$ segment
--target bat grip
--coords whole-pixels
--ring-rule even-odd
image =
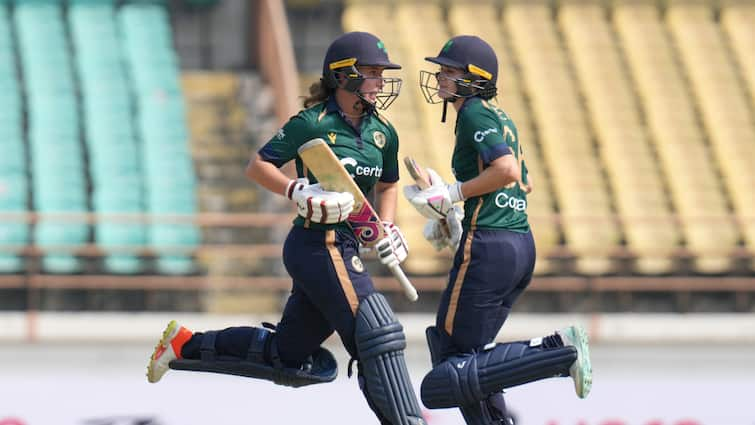
[[[413,302],[417,301],[418,297],[418,293],[405,274],[398,263],[397,265],[390,267],[390,270],[394,276],[400,283],[407,299]]]
[[[444,218],[439,220],[440,228],[441,232],[445,238],[450,238],[450,229],[448,225],[447,220]]]

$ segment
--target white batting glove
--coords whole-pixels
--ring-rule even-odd
[[[284,195],[295,202],[296,202],[299,215],[314,222],[324,224],[332,224],[341,222],[346,220],[354,205],[354,199],[352,194],[347,192],[333,192],[322,189],[319,184],[309,184],[308,178],[300,178],[289,182]]]
[[[450,210],[447,215],[444,224],[439,220],[429,219],[425,225],[423,231],[423,235],[438,252],[448,246],[452,251],[456,251],[460,242],[461,236],[463,231],[461,222],[464,217],[464,212],[462,208],[457,205]]]
[[[383,223],[387,236],[378,242],[375,246],[379,260],[389,268],[399,264],[405,260],[408,254],[408,243],[398,227],[392,223],[384,221]]]
[[[423,231],[423,235],[426,240],[434,247],[436,251],[440,251],[447,246],[448,241],[448,237],[444,235],[443,226],[439,220],[433,219],[428,219],[424,227]]]
[[[405,196],[420,214],[428,218],[437,220],[444,218],[452,208],[454,203],[465,200],[461,191],[461,182],[456,182],[452,184],[446,184],[434,170],[428,168],[427,173],[432,187],[422,190],[416,185],[404,186],[404,193]]]

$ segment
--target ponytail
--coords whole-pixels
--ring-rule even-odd
[[[304,98],[303,103],[304,108],[308,108],[318,103],[324,102],[331,95],[331,90],[325,87],[321,80],[312,84],[309,88],[309,96]]]

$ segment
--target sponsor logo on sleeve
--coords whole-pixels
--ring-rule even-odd
[[[495,128],[488,128],[490,129],[476,131],[473,136],[475,142],[480,143],[484,140],[486,136],[492,133],[498,133],[498,130]]]

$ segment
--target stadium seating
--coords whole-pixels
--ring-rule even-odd
[[[732,267],[732,253],[737,244],[738,234],[734,224],[727,220],[728,210],[725,196],[704,138],[704,129],[699,124],[692,99],[685,84],[684,70],[677,64],[673,42],[669,39],[655,3],[627,2],[615,5],[614,15],[619,41],[623,44],[629,68],[643,103],[650,133],[666,176],[671,199],[680,219],[686,246],[695,258],[695,266],[698,271],[708,273],[721,273]],[[669,18],[674,15],[672,7]]]
[[[605,10],[599,3],[575,2],[563,2],[558,14],[562,33],[586,101],[586,109],[590,114],[601,158],[606,167],[606,172],[628,247],[637,256],[636,271],[649,274],[669,273],[673,266],[672,256],[678,248],[680,237],[665,196],[662,176],[640,116],[640,110],[632,90],[631,81],[623,65],[620,52],[609,23],[605,18]]]
[[[79,129],[79,120],[72,64],[60,2],[49,0],[23,1],[19,0],[15,4],[13,19],[15,23],[19,54],[24,75],[28,120],[28,138],[30,148],[33,202],[35,210],[42,213],[72,212],[82,213],[87,211],[87,191]],[[61,245],[80,245],[87,241],[89,229],[85,223],[73,223],[42,217],[35,227],[34,238],[39,246],[53,249]],[[79,260],[71,254],[54,252],[43,257],[42,266],[44,270],[57,273],[79,272],[81,265]]]
[[[610,254],[618,247],[619,231],[612,218],[613,214],[610,195],[606,186],[601,164],[592,143],[588,119],[580,105],[578,89],[552,18],[552,10],[547,2],[516,2],[506,6],[500,26],[507,30],[521,67],[524,85],[529,95],[532,112],[537,122],[544,160],[548,167],[562,219],[563,232],[567,245],[577,255],[576,267],[579,272],[587,274],[603,274],[613,270]]]
[[[23,142],[23,124],[21,112],[21,92],[16,71],[16,63],[12,38],[10,14],[6,4],[0,1],[0,93],[0,152],[0,213],[20,213],[27,209],[27,192],[28,188],[25,146]],[[0,245],[15,245],[18,250],[29,241],[29,228],[25,223],[3,218],[0,222]],[[11,250],[1,250],[0,255],[0,273],[18,272],[23,269],[23,260]]]
[[[743,79],[749,93],[749,101],[751,110],[755,110],[755,24],[755,4],[743,2],[725,2],[721,14],[721,25],[730,43],[732,53],[739,68],[739,73]],[[755,247],[755,221],[753,221],[753,212],[755,208],[751,203],[749,208],[738,208],[742,211],[746,211],[743,223],[744,231],[744,237],[750,253],[754,257]],[[741,158],[741,163],[747,162],[752,163],[752,159],[755,155],[751,151],[749,155]],[[751,270],[755,270],[755,257],[749,262]],[[747,186],[740,188],[746,191]],[[753,146],[751,138],[749,146]],[[749,187],[754,187],[751,182]],[[749,196],[750,202],[753,196]]]
[[[142,177],[140,171],[139,151],[131,117],[131,102],[127,77],[123,68],[120,41],[115,22],[115,10],[111,1],[94,2],[87,0],[80,0],[69,3],[68,20],[76,53],[76,61],[82,96],[82,107],[85,116],[84,137],[89,157],[89,173],[92,185],[91,202],[93,212],[102,214],[125,213],[144,213],[144,196]],[[145,245],[145,231],[143,223],[111,222],[101,220],[94,227],[94,242],[107,251]],[[103,263],[105,270],[114,273],[136,273],[142,270],[142,263],[135,254],[113,253],[105,258]]]
[[[452,34],[477,34],[491,43],[499,56],[499,104],[515,121],[535,190],[528,198],[528,210],[538,248],[537,274],[572,272],[571,261],[561,261],[563,253],[573,255],[576,274],[595,275],[626,272],[653,275],[691,271],[710,274],[741,273],[743,254],[755,270],[755,198],[751,194],[755,179],[755,24],[755,5],[747,1],[649,0],[606,2],[595,0],[471,0],[460,2],[351,0],[344,2],[342,29],[369,31],[379,36],[403,70],[385,73],[403,77],[402,94],[385,114],[397,129],[401,142],[399,157],[411,156],[449,180],[455,110],[449,109],[446,124],[440,124],[441,106],[427,104],[418,89],[420,71],[437,69],[423,58],[434,54]],[[250,130],[269,135],[277,123],[265,122],[238,105],[244,77],[235,73],[180,73],[166,0],[0,0],[0,199],[0,273],[20,273],[28,267],[20,251],[33,243],[41,248],[42,272],[75,273],[91,269],[76,256],[78,249],[93,241],[105,254],[101,265],[106,273],[135,274],[151,270],[134,248],[146,245],[156,253],[156,272],[185,275],[198,269],[193,257],[201,238],[193,217],[197,210],[225,212],[269,211],[241,173],[252,144],[265,140],[249,136]],[[438,275],[447,272],[449,253],[437,253],[422,239],[423,220],[400,195],[397,221],[407,235],[412,252],[405,269],[414,274]],[[90,226],[54,214],[89,212],[106,219]],[[227,228],[204,231],[219,241],[237,243]],[[124,213],[151,214],[153,221],[130,221],[110,216]],[[11,214],[32,211],[41,213],[37,223],[31,226]],[[271,93],[254,92],[260,103],[276,101]],[[212,5],[216,0],[184,0],[199,6]],[[199,266],[217,271],[224,268],[203,261]],[[412,183],[402,168],[401,186]]]
[[[722,3],[720,23],[730,43],[732,52],[739,67],[741,75],[750,94],[749,99],[751,105],[755,105],[755,24],[755,4],[749,2],[727,1]]]
[[[723,188],[727,192],[735,213],[741,220],[744,237],[751,253],[755,253],[755,223],[751,217],[755,209],[755,197],[752,192],[755,185],[755,169],[751,166],[755,156],[755,126],[747,104],[755,105],[739,83],[736,59],[729,54],[723,32],[714,20],[713,11],[705,4],[675,4],[668,10],[668,23],[689,77],[696,104],[710,143],[711,159],[715,159],[722,178]],[[751,47],[755,47],[754,41],[750,39]],[[755,19],[749,23],[755,24]]]
[[[136,97],[137,129],[141,139],[143,172],[145,192],[145,208],[148,213],[164,216],[186,215],[191,216],[196,212],[195,177],[188,145],[188,137],[183,99],[179,83],[178,63],[172,43],[172,36],[167,11],[163,5],[146,2],[124,4],[118,11],[117,19],[123,42],[125,57]],[[168,274],[183,274],[192,272],[196,269],[189,253],[199,242],[199,230],[190,222],[168,224],[171,219],[162,219],[148,227],[147,236],[149,243],[160,255],[156,264],[158,271]]]

